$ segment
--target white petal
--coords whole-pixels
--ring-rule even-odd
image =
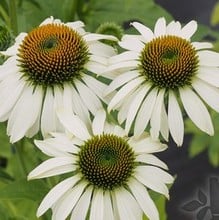
[[[130,71],[130,69],[136,69],[138,67],[139,63],[140,62],[136,60],[132,60],[130,61],[125,61],[110,65],[105,71],[107,72],[116,71]]]
[[[107,65],[108,63],[108,58],[96,55],[92,55],[92,53],[89,57],[89,60],[94,62],[97,63],[104,65]]]
[[[192,85],[193,87],[200,96],[208,105],[216,111],[219,112],[219,101],[218,103],[219,97],[219,89],[211,86],[203,81],[198,79],[196,79],[193,83]]]
[[[158,139],[161,126],[161,118],[162,112],[161,114],[162,109],[163,101],[164,103],[164,98],[165,90],[163,89],[161,89],[158,93],[155,104],[154,105],[154,109],[153,109],[150,121],[151,129],[150,131],[152,138],[157,139]]]
[[[90,138],[90,135],[84,123],[80,120],[78,116],[70,114],[70,113],[65,111],[64,109],[61,109],[57,112],[59,119],[64,126],[66,128],[74,135],[82,140],[86,140]]]
[[[106,85],[97,79],[88,75],[85,75],[83,78],[83,80],[86,84],[99,98],[103,99],[103,93],[107,87]]]
[[[130,24],[133,25],[144,38],[146,41],[147,42],[151,41],[154,37],[154,35],[152,31],[150,30],[152,29],[150,29],[144,25],[138,22],[134,22]]]
[[[166,164],[165,163],[155,156],[151,154],[140,154],[136,156],[136,161],[142,162],[148,164],[154,165],[162,168],[168,170],[168,168]]]
[[[78,201],[84,190],[87,184],[84,182],[83,182],[76,185],[58,200],[54,207],[53,212],[53,216],[57,219],[66,219]]]
[[[153,110],[157,95],[158,90],[156,88],[152,90],[151,90],[145,99],[137,115],[136,120],[134,127],[134,133],[136,136],[140,136],[143,132],[145,128],[146,128],[149,121],[151,117],[152,112]]]
[[[10,57],[5,61],[3,65],[0,65],[0,81],[3,80],[5,80],[9,75],[13,74],[12,78],[13,77],[19,78],[18,79],[19,81],[21,77],[21,73],[19,71],[20,67],[17,64],[17,56],[13,56],[11,57]]]
[[[35,123],[41,110],[42,103],[43,97],[43,92],[41,88],[40,89],[36,88],[34,92],[32,87],[26,86],[19,100],[18,100],[11,113],[8,121],[7,132],[8,135],[11,136],[10,139],[11,143],[15,142],[22,138],[26,133],[29,128]]]
[[[59,157],[51,158],[43,162],[37,167],[29,173],[28,178],[29,179],[34,179],[47,177],[56,175],[66,173],[75,169],[75,166],[71,164],[75,163],[74,162],[74,158],[71,156],[66,156],[64,157]]]
[[[179,33],[181,30],[181,26],[180,22],[176,21],[172,21],[167,25],[166,30],[166,34],[173,35],[179,35]]]
[[[106,114],[104,110],[99,110],[96,114],[93,120],[92,125],[93,134],[95,135],[99,135],[103,133],[104,129],[104,125],[106,120]]]
[[[167,186],[166,187],[165,183],[172,183],[173,181],[173,177],[164,171],[159,168],[150,166],[138,166],[135,171],[135,176],[137,179],[139,181],[147,187],[155,191],[164,195],[168,198],[169,198],[169,194]]]
[[[48,88],[47,89],[44,100],[42,112],[41,117],[41,130],[43,137],[47,137],[49,133],[56,130],[56,121],[55,108],[55,104],[54,97],[52,89]]]
[[[92,220],[104,220],[104,214],[103,216],[104,206],[104,199],[103,190],[101,189],[95,189],[93,195],[91,206],[90,212],[90,216],[89,219]]]
[[[167,145],[163,144],[158,141],[155,141],[150,138],[152,137],[144,137],[138,140],[135,139],[135,137],[131,138],[130,138],[128,142],[134,149],[135,152],[140,154],[145,153],[152,153],[164,151],[166,148],[167,150]]]
[[[3,121],[7,119],[7,117],[13,108],[13,107],[19,98],[25,86],[25,82],[21,80],[18,80],[18,79],[15,74],[15,76],[8,76],[5,80],[0,83],[0,107],[1,105],[0,112],[0,121]]]
[[[195,47],[195,50],[206,49],[212,48],[213,47],[212,43],[206,42],[194,42],[190,43]]]
[[[117,38],[111,35],[98,34],[92,33],[90,33],[86,35],[82,38],[85,40],[89,42],[90,41],[95,41],[105,39],[115,41],[117,41]]]
[[[181,30],[180,36],[183,38],[187,39],[189,40],[196,31],[198,26],[196,21],[191,21],[185,25]]]
[[[126,98],[124,97],[126,97],[131,93],[141,84],[144,79],[143,77],[139,77],[135,79],[123,86],[116,94],[112,99],[110,102],[108,106],[108,111],[110,111],[118,104],[120,104],[118,103]]]
[[[142,215],[141,216],[142,212],[139,206],[136,201],[130,193],[130,192],[125,189],[125,188],[119,187],[121,188],[117,188],[114,192],[114,195],[116,199],[116,206],[117,206],[120,218],[120,220],[137,220],[141,219]]]
[[[91,60],[87,63],[86,63],[84,67],[91,72],[92,72],[98,75],[98,76],[103,74],[106,70],[107,66],[106,68],[106,64],[97,63],[96,61],[91,61]]]
[[[219,68],[217,67],[209,67],[201,66],[198,71],[198,74],[196,76],[204,81],[205,81],[210,84],[214,86],[219,87]]]
[[[142,51],[145,45],[140,40],[136,39],[131,39],[127,40],[123,40],[118,43],[120,46],[121,47],[127,50],[129,50],[133,51],[138,52],[138,53]]]
[[[34,142],[37,147],[45,154],[52,157],[59,156],[63,156],[70,155],[67,153],[74,153],[72,154],[78,153],[79,148],[75,146],[72,141],[69,140],[66,135],[65,139],[64,137],[60,138],[49,138],[42,141],[40,140],[35,140]]]
[[[75,21],[73,22],[68,22],[65,24],[69,27],[70,27],[75,30],[75,29],[82,28],[86,25],[81,21]]]
[[[128,133],[130,129],[133,121],[134,121],[135,118],[138,110],[140,106],[141,105],[143,100],[147,93],[150,88],[150,86],[148,85],[146,85],[141,87],[134,93],[136,93],[134,97],[133,96],[133,100],[129,107],[128,111],[127,118],[125,126],[126,133],[127,131]]]
[[[132,93],[127,97],[126,96],[126,100],[122,102],[122,104],[120,108],[119,106],[118,119],[119,124],[122,124],[127,118],[128,113],[127,109],[130,109],[130,105],[132,104],[133,100],[134,99],[136,95],[136,91]]]
[[[104,192],[104,199],[103,197],[104,201],[104,220],[111,220],[115,219],[114,215],[113,206],[111,199],[110,190],[109,192],[108,190]]]
[[[166,33],[166,22],[165,18],[161,17],[163,18],[159,18],[156,23],[155,26],[154,30],[154,34],[157,38],[158,37],[162,35],[165,35]]]
[[[179,105],[175,96],[173,92],[171,91],[169,91],[168,110],[168,122],[171,135],[172,135],[173,139],[178,146],[181,146],[183,142],[184,132],[184,124],[182,114]]]
[[[138,73],[135,71],[128,71],[130,72],[126,72],[120,75],[113,80],[106,89],[105,92],[106,95],[112,92],[121,86],[129,81],[134,79],[134,78],[138,77]]]
[[[206,50],[202,50],[204,51],[199,51],[197,52],[199,57],[199,64],[202,66],[206,66],[219,67],[219,53],[212,51]]]
[[[70,220],[85,220],[86,218],[86,216],[89,210],[89,207],[91,202],[92,188],[90,187],[88,187],[82,195],[76,205],[72,212],[72,214]]]
[[[45,197],[41,203],[37,211],[37,217],[39,217],[45,213],[49,208],[51,208],[54,203],[56,203],[57,200],[71,188],[80,178],[79,176],[73,176],[75,177],[71,177],[67,179],[66,179],[58,184],[49,191],[49,192]]]
[[[198,127],[203,131],[209,134],[209,135],[213,135],[214,133],[214,131],[210,115],[209,114],[207,109],[198,96],[189,88],[185,89],[179,89],[181,99],[184,107],[188,115],[191,119],[196,125]]]
[[[94,94],[92,90],[88,88],[85,84],[79,81],[78,80],[75,84],[80,96],[84,103],[94,116],[99,108],[100,109],[102,106],[100,99]]]
[[[122,53],[112,57],[109,60],[109,65],[117,63],[126,61],[135,60],[139,59],[140,54],[136,52],[132,51],[126,51]]]
[[[72,96],[73,109],[74,113],[80,117],[87,126],[91,124],[90,119],[90,115],[88,110],[85,105],[81,99],[79,95],[75,89],[76,88],[72,88],[71,90]]]
[[[91,42],[93,43],[89,45],[89,52],[92,54],[105,57],[110,57],[116,54],[115,51],[116,50],[112,47],[103,43],[99,42]]]
[[[161,108],[161,127],[160,129],[162,137],[167,141],[168,141],[169,135],[169,130],[168,121],[168,117],[166,111],[165,105],[163,101]]]
[[[148,192],[145,187],[136,180],[132,178],[129,182],[128,185],[132,193],[136,199],[139,205],[144,212],[145,214],[149,219],[150,220],[159,220],[159,214],[157,209],[153,201],[148,193]]]

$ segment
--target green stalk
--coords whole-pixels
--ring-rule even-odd
[[[10,21],[10,27],[13,31],[14,35],[17,35],[18,34],[18,30],[17,15],[16,0],[9,0],[9,16],[11,20]]]
[[[15,146],[16,150],[16,153],[21,169],[24,176],[27,176],[28,173],[24,159],[24,153],[23,149],[24,147],[23,145],[24,141],[22,140]]]

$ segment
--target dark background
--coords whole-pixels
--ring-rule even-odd
[[[219,184],[212,193],[212,179],[216,177],[219,182],[219,168],[214,168],[209,164],[208,159],[207,152],[203,152],[191,160],[188,156],[188,149],[189,143],[192,137],[186,135],[183,146],[179,148],[171,141],[168,150],[157,155],[168,164],[171,173],[177,176],[176,180],[170,190],[170,199],[166,205],[168,220],[219,220],[219,193]],[[156,0],[154,1],[164,8],[172,15],[174,19],[186,24],[191,20],[196,20],[198,23],[210,26],[210,17],[214,6],[217,0]],[[192,201],[186,211],[186,209],[182,207]],[[212,198],[216,198],[217,204],[212,204]],[[211,215],[213,214],[218,214],[217,217]],[[205,211],[206,215],[203,215]]]

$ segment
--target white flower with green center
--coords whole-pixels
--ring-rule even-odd
[[[124,35],[119,45],[127,51],[110,58],[110,66],[107,71],[117,72],[117,76],[107,89],[106,95],[118,89],[118,91],[111,100],[108,106],[108,110],[116,109],[119,110],[118,119],[121,124],[125,121],[125,129],[128,133],[133,125],[135,135],[139,136],[149,126],[153,138],[157,138],[161,134],[165,140],[168,140],[169,132],[177,145],[182,145],[184,134],[184,126],[181,105],[183,106],[187,114],[197,127],[208,134],[213,135],[214,131],[210,115],[205,105],[202,100],[215,110],[219,112],[219,54],[208,49],[212,47],[212,43],[202,42],[191,42],[190,39],[197,29],[197,22],[191,21],[182,28],[179,22],[172,21],[167,25],[164,18],[159,18],[155,25],[154,32],[147,27],[137,22],[133,22],[132,25],[141,35]]]
[[[107,64],[109,57],[116,54],[113,48],[100,42],[100,39],[117,40],[112,36],[88,33],[83,29],[84,25],[81,21],[71,22],[66,24],[52,17],[46,19],[40,26],[27,33],[21,33],[16,39],[15,44],[2,53],[10,58],[0,67],[0,121],[4,121],[8,120],[7,132],[10,137],[10,142],[16,142],[24,136],[33,137],[40,129],[44,137],[51,131],[58,131],[62,129],[55,112],[56,108],[63,106],[78,115],[86,121],[89,122],[90,113],[95,114],[97,110],[102,106],[102,92],[106,85],[97,80],[94,76],[101,75]]]
[[[167,168],[166,164],[151,154],[165,150],[167,146],[157,141],[153,141],[149,135],[145,132],[139,139],[132,136],[128,137],[123,129],[117,125],[109,124],[106,120],[106,115],[104,111],[100,109],[97,113],[89,129],[78,117],[64,112],[59,112],[59,118],[67,130],[67,136],[63,133],[54,133],[52,138],[35,141],[36,146],[44,153],[53,158],[51,158],[45,161],[28,174],[28,180],[48,177],[68,173],[70,175],[52,188],[42,201],[37,211],[37,216],[42,216],[50,207],[52,210],[52,220],[61,220],[66,219],[69,215],[71,220],[79,219],[83,220],[87,219],[94,220],[141,220],[143,212],[150,220],[159,220],[159,214],[155,205],[148,192],[148,188],[164,195],[168,198],[168,189],[166,185],[173,183],[173,177],[165,171]]]

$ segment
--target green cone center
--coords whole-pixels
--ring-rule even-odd
[[[62,85],[66,82],[72,82],[76,77],[80,77],[81,72],[84,68],[84,66],[88,60],[88,47],[86,43],[83,39],[78,32],[63,24],[49,24],[40,26],[32,30],[24,39],[20,46],[18,55],[19,59],[19,65],[24,76],[26,80],[35,85],[51,86],[58,85],[56,84]]]
[[[152,82],[152,84],[160,88],[175,89],[186,85],[190,85],[193,77],[197,72],[199,60],[195,49],[191,43],[185,39],[175,36],[162,36],[154,39],[145,45],[145,46],[141,53],[140,58],[141,63],[139,67],[141,74],[146,77],[146,79]]]
[[[131,175],[134,167],[134,153],[127,141],[122,138],[115,135],[104,134],[99,136],[94,136],[83,145],[79,154],[79,168],[85,179],[93,185],[105,189],[112,189],[119,186],[124,185]]]

